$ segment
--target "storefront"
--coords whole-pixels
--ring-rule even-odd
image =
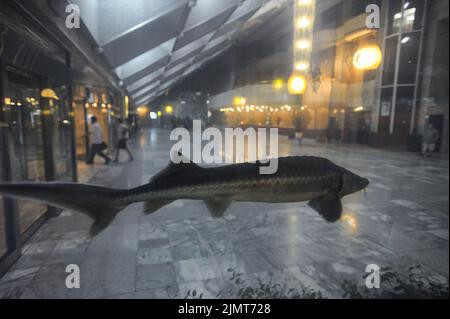
[[[77,177],[75,164],[74,121],[71,99],[71,74],[69,66],[69,55],[45,36],[36,31],[32,32],[24,28],[19,29],[14,26],[19,22],[12,18],[13,14],[9,13],[9,19],[1,19],[0,32],[3,38],[4,49],[0,51],[0,181],[75,181]],[[20,254],[22,244],[48,217],[57,213],[56,209],[34,202],[0,197],[0,276]]]
[[[116,137],[114,128],[116,123],[115,118],[121,116],[119,98],[111,91],[107,88],[103,87],[78,84],[74,84],[74,89],[73,106],[75,122],[76,156],[78,161],[87,161],[89,152],[90,140],[90,120],[94,115],[97,119],[102,129],[103,137],[106,143],[111,146],[115,144]],[[111,152],[113,149],[109,147],[108,151]]]

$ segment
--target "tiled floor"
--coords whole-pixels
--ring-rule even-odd
[[[236,289],[230,281],[230,268],[244,275],[249,280],[256,278],[268,279],[291,288],[311,287],[330,297],[342,297],[342,282],[349,278],[361,284],[368,264],[397,267],[420,264],[425,271],[437,281],[448,282],[449,265],[448,250],[449,219],[448,198],[449,184],[448,159],[425,159],[410,153],[391,152],[353,145],[328,145],[305,142],[301,147],[296,140],[282,139],[280,143],[280,156],[293,155],[315,155],[324,156],[370,179],[371,183],[366,195],[359,193],[344,198],[344,221],[336,224],[328,224],[304,203],[280,204],[233,203],[225,219],[213,220],[202,203],[198,201],[177,201],[149,216],[141,215],[141,204],[134,204],[123,211],[108,229],[95,238],[90,238],[87,231],[91,222],[86,216],[68,211],[44,225],[24,248],[22,257],[0,281],[0,298],[154,298],[183,297],[193,288],[205,297],[214,297],[220,292]],[[91,183],[114,187],[129,188],[141,185],[168,163],[170,144],[167,131],[154,129],[145,132],[131,144],[137,159],[133,162],[107,166],[97,165]],[[80,265],[81,289],[67,289],[65,267],[72,263]]]

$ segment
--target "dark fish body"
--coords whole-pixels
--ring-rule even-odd
[[[339,187],[340,177],[341,172],[337,166],[327,159],[315,157],[286,157],[278,159],[278,169],[275,174],[265,175],[259,173],[260,163],[245,163],[218,167],[202,168],[194,164],[178,164],[185,168],[177,171],[173,174],[164,174],[152,179],[149,184],[131,190],[127,199],[133,201],[144,201],[156,199],[197,199],[204,200],[208,198],[226,196],[232,197],[234,201],[273,202],[298,202],[312,199]]]
[[[177,164],[171,163],[163,170],[154,176],[148,184],[129,190],[120,190],[88,185],[69,183],[8,183],[0,184],[0,193],[15,197],[32,199],[52,205],[82,212],[92,216],[95,221],[91,231],[94,235],[107,227],[121,209],[135,202],[144,202],[145,213],[149,214],[177,199],[190,199],[203,200],[213,217],[222,217],[229,205],[234,201],[271,202],[276,203],[309,201],[309,205],[330,222],[338,220],[341,214],[342,208],[340,198],[365,188],[370,182],[324,158],[303,156],[278,158],[278,170],[273,174],[260,174],[261,163],[247,163],[205,168],[190,162]]]

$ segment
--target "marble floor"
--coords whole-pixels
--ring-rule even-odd
[[[282,138],[279,143],[280,156],[293,155],[314,155],[323,156],[369,179],[371,183],[366,195],[361,192],[344,198],[344,218],[340,223],[328,224],[304,203],[286,204],[233,203],[225,218],[217,220],[211,218],[202,202],[179,200],[148,216],[141,214],[141,204],[134,204],[122,211],[107,230],[93,239],[87,234],[91,221],[83,215],[65,210],[60,216],[50,219],[23,248],[23,255],[6,275],[0,279],[0,298],[183,298],[195,291],[205,298],[219,296],[237,297],[239,286],[235,280],[231,280],[232,270],[248,283],[271,282],[286,288],[300,289],[308,287],[330,298],[341,298],[343,294],[342,284],[348,279],[363,286],[366,266],[370,264],[399,269],[419,264],[427,277],[438,283],[448,283],[449,271],[449,202],[448,198],[449,184],[448,158],[423,158],[407,152],[394,152],[353,145],[321,144],[306,140],[301,146],[297,141]],[[161,129],[145,130],[129,143],[137,159],[133,162],[125,162],[126,155],[122,153],[122,163],[106,166],[95,164],[93,174],[88,174],[91,183],[112,187],[131,188],[147,182],[151,176],[168,164],[170,144],[168,131]],[[69,263],[80,266],[81,287],[77,289],[66,289],[66,267]]]

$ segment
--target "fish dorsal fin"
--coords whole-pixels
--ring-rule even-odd
[[[151,178],[150,181],[151,182],[167,178],[172,177],[180,173],[189,169],[201,169],[201,167],[197,165],[185,157],[179,152],[178,151],[178,156],[181,157],[182,161],[178,164],[174,163],[171,161],[166,167]]]

